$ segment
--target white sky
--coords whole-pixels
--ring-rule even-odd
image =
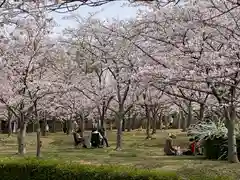
[[[97,7],[93,7],[83,6],[81,7],[77,10],[71,13],[51,13],[51,14],[57,22],[59,25],[59,27],[56,27],[54,31],[58,33],[59,32],[61,32],[61,30],[67,27],[75,27],[76,23],[74,20],[64,20],[63,18],[72,14],[75,14],[79,16],[79,15],[83,17],[89,17],[90,13],[96,13],[95,17],[102,19],[110,19],[114,18],[121,19],[127,19],[136,16],[136,14],[139,8],[134,7],[130,7],[126,6],[122,7],[123,6],[123,2],[113,2]]]

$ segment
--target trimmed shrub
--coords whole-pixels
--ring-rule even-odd
[[[207,139],[204,144],[204,152],[207,159],[210,159],[215,160],[220,159],[222,160],[227,158],[227,142],[226,142],[227,140],[223,138],[216,138],[212,139]]]
[[[228,143],[226,138],[219,137],[217,138],[209,139],[205,140],[204,145],[204,147],[205,155],[207,159],[215,160],[219,159],[220,160],[225,160],[227,159],[228,151]],[[237,144],[238,158],[240,158],[240,139],[237,139]]]
[[[0,168],[1,180],[74,180],[134,180],[177,180],[178,178],[174,172],[158,172],[154,171],[142,170],[113,166],[99,166],[74,164],[70,163],[60,164],[56,161],[48,161],[26,160],[21,160],[20,162],[16,160],[10,161],[4,161],[0,162]]]
[[[28,159],[24,160],[2,160],[0,163],[0,179],[3,180],[74,180],[136,180],[177,180],[186,179],[193,180],[197,179],[206,180],[222,180],[221,176],[215,177],[207,176],[203,174],[187,175],[187,178],[185,175],[181,176],[181,174],[173,172],[166,172],[145,170],[141,170],[133,168],[128,168],[113,166],[102,166],[84,165],[68,163],[58,163],[58,161],[40,161]]]

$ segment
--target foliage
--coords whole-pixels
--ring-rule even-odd
[[[201,123],[191,125],[188,129],[188,135],[189,135],[200,138],[201,139],[215,138],[222,137],[227,137],[227,133],[228,131],[224,123],[225,122],[220,121],[216,122],[211,121],[207,122],[199,122]]]
[[[142,124],[146,118],[149,132],[151,122],[156,127],[151,134],[154,134],[158,123],[175,111],[180,111],[179,120],[187,116],[186,121],[181,125],[185,131],[195,116],[200,122],[209,115],[217,119],[225,119],[229,129],[234,127],[235,115],[240,113],[239,105],[240,67],[239,62],[240,32],[240,4],[235,0],[200,0],[191,0],[180,4],[168,3],[174,1],[157,1],[165,2],[170,6],[164,7],[154,5],[140,13],[137,18],[124,21],[115,20],[107,21],[92,18],[76,18],[79,27],[66,29],[63,33],[63,37],[58,37],[52,34],[56,25],[40,7],[45,8],[44,4],[37,4],[32,1],[9,3],[5,0],[0,6],[3,11],[0,15],[2,31],[0,33],[0,68],[1,72],[0,81],[0,102],[2,103],[5,120],[19,122],[18,127],[23,133],[26,123],[31,119],[35,120],[53,118],[68,120],[74,120],[84,122],[89,119],[99,121],[103,127],[106,119],[114,119],[118,129],[117,142],[117,149],[121,149],[122,139],[122,133],[121,129],[126,120],[130,130],[136,119]],[[190,127],[189,132],[201,138],[226,136],[227,130],[222,122],[206,124],[202,123]],[[59,8],[73,1],[52,1],[53,5]],[[90,1],[77,1],[89,6]],[[229,130],[229,136],[234,137],[235,133]],[[21,136],[24,145],[24,132]],[[24,14],[19,15],[23,10]],[[104,0],[100,2],[109,2]],[[236,151],[234,147],[230,148]]]
[[[216,159],[221,160],[225,160],[227,158],[227,154],[228,150],[227,149],[227,140],[222,138],[216,138],[212,139],[209,139],[204,142],[205,155],[207,159],[211,159],[216,160]]]
[[[183,178],[173,172],[164,172],[156,171],[140,170],[132,168],[132,169],[114,166],[102,166],[84,165],[68,163],[60,163],[57,161],[45,161],[43,160],[39,161],[32,159],[27,159],[22,161],[10,160],[2,160],[0,163],[0,171],[2,180],[22,180],[20,179],[29,180],[33,180],[58,179],[63,180],[67,179],[86,180],[123,180],[127,179],[136,180],[174,180],[181,179]],[[212,180],[221,180],[222,178],[221,176],[217,177],[212,177],[202,176],[202,174],[198,174],[191,177],[191,175],[188,175],[188,179],[198,178],[197,179],[202,178]]]
[[[211,121],[207,122],[201,122],[197,124],[191,125],[188,129],[188,135],[195,137],[199,137],[201,141],[203,138],[204,140],[205,157],[208,159],[218,159],[225,160],[227,157],[228,148],[227,147],[227,133],[228,131],[223,121],[218,121],[216,122]],[[238,156],[240,155],[239,151],[240,149],[239,132],[239,127],[238,123],[235,129],[236,135],[238,139],[237,140],[237,148]]]
[[[36,180],[55,179],[63,179],[61,180],[67,179],[92,180],[97,179],[95,180],[127,179],[138,180],[142,179],[163,180],[171,179],[172,180],[177,179],[176,175],[173,173],[156,172],[144,171],[133,169],[129,170],[125,168],[118,167],[102,166],[80,165],[68,163],[63,164],[56,161],[44,161],[26,160],[19,163],[18,161],[1,162],[0,168],[1,174],[1,179],[5,180],[6,179],[32,179]]]

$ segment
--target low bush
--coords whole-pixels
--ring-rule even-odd
[[[198,137],[199,139],[204,141],[204,154],[207,159],[216,160],[225,160],[227,159],[228,151],[228,144],[227,140],[228,140],[227,136],[228,130],[225,125],[225,122],[221,120],[217,120],[219,121],[206,121],[200,122],[196,124],[192,124],[188,129],[187,135],[194,137]],[[235,129],[237,134],[237,148],[238,156],[240,159],[240,124],[237,124]]]
[[[58,161],[46,161],[28,160],[20,161],[12,160],[4,161],[0,162],[0,168],[1,180],[73,180],[71,179],[78,180],[138,180],[176,180],[178,179],[175,173],[171,172],[158,172],[143,170],[131,169],[122,167],[112,166],[102,166],[84,165],[72,163],[60,163],[60,165]]]
[[[178,180],[182,179],[180,175],[174,172],[168,172],[152,171],[135,169],[113,166],[102,166],[84,165],[68,163],[58,163],[58,161],[39,161],[30,159],[24,160],[0,160],[0,179],[3,180],[73,180],[71,179],[78,180]],[[205,177],[201,178],[201,174],[199,174],[199,177],[194,176],[194,177],[189,176],[187,179],[192,179],[211,180],[221,180],[221,177]]]
[[[217,138],[207,139],[204,143],[205,155],[207,159],[215,160],[219,159],[220,160],[225,160],[227,159],[228,151],[228,145],[227,138],[221,137],[215,137]],[[238,158],[240,158],[240,139],[237,139],[237,146]]]

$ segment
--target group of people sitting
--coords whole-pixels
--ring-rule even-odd
[[[165,144],[164,149],[165,154],[169,156],[184,155],[202,155],[202,144],[198,137],[192,138],[189,139],[189,147],[186,149],[181,150],[180,146],[173,146],[173,139],[176,139],[176,135],[172,134],[169,134],[169,136],[166,140]]]
[[[82,145],[83,148],[97,148],[104,147],[105,144],[107,148],[108,147],[109,147],[108,141],[105,135],[105,130],[106,129],[102,128],[98,130],[97,128],[93,128],[91,133],[90,136],[82,137],[81,134],[81,130],[79,127],[77,130],[73,132],[74,139],[75,145],[76,146]]]

